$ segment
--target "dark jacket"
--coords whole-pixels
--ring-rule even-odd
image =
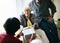
[[[27,25],[27,20],[25,15],[24,14],[20,16],[20,21],[22,26],[23,24],[23,27],[26,27]],[[30,14],[30,20],[33,26],[34,23],[37,23],[35,16],[36,15]]]

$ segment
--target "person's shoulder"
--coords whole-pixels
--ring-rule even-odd
[[[35,17],[35,15],[33,14],[29,14],[32,16],[30,17]]]
[[[35,15],[31,13],[30,15]]]
[[[32,0],[29,4],[30,7],[34,2],[34,0]]]
[[[26,15],[23,14],[21,15],[20,16],[20,17],[24,17]]]
[[[45,32],[41,29],[37,29],[37,31],[41,32]]]
[[[0,39],[5,37],[7,34],[5,33],[1,34],[0,35]]]
[[[33,3],[35,1],[33,0],[29,3]]]

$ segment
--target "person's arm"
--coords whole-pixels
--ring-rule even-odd
[[[22,29],[18,29],[15,33],[14,37],[19,38],[21,37],[19,36],[23,36],[22,30],[23,31]]]
[[[32,34],[29,40],[29,43],[33,41],[31,40],[34,40],[36,38],[36,34]]]
[[[33,8],[34,5],[32,4],[34,4],[32,0],[28,5],[30,7],[31,11],[35,10]]]
[[[31,15],[33,16],[33,20],[34,22],[33,26],[35,29],[38,28],[38,24],[39,22],[35,15]]]
[[[41,38],[44,43],[49,43],[49,41],[44,31],[40,29],[38,31],[40,34]]]
[[[52,1],[50,0],[49,0],[48,5],[48,6],[51,10],[51,16],[54,17],[54,13],[56,12],[56,7]]]
[[[20,21],[21,25],[24,25],[24,18],[22,14],[20,17]]]

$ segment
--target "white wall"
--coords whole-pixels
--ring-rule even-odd
[[[1,33],[5,32],[3,26],[3,25],[7,18],[12,17],[18,17],[17,12],[16,4],[16,0],[0,0],[0,33]]]
[[[54,17],[54,18],[56,21],[59,17],[60,19],[60,0],[54,0],[55,6],[56,4],[57,11]]]
[[[23,12],[24,8],[28,5],[31,0],[17,0],[17,10],[19,15]]]

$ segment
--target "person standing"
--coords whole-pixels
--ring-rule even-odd
[[[37,19],[38,19],[39,27],[40,28],[44,30],[50,42],[51,43],[58,43],[58,37],[57,28],[54,22],[54,19],[53,18],[56,11],[56,7],[52,1],[50,0],[32,0],[29,4],[30,9],[31,7],[31,11],[33,11]],[[51,13],[50,15],[49,8],[51,9]]]

